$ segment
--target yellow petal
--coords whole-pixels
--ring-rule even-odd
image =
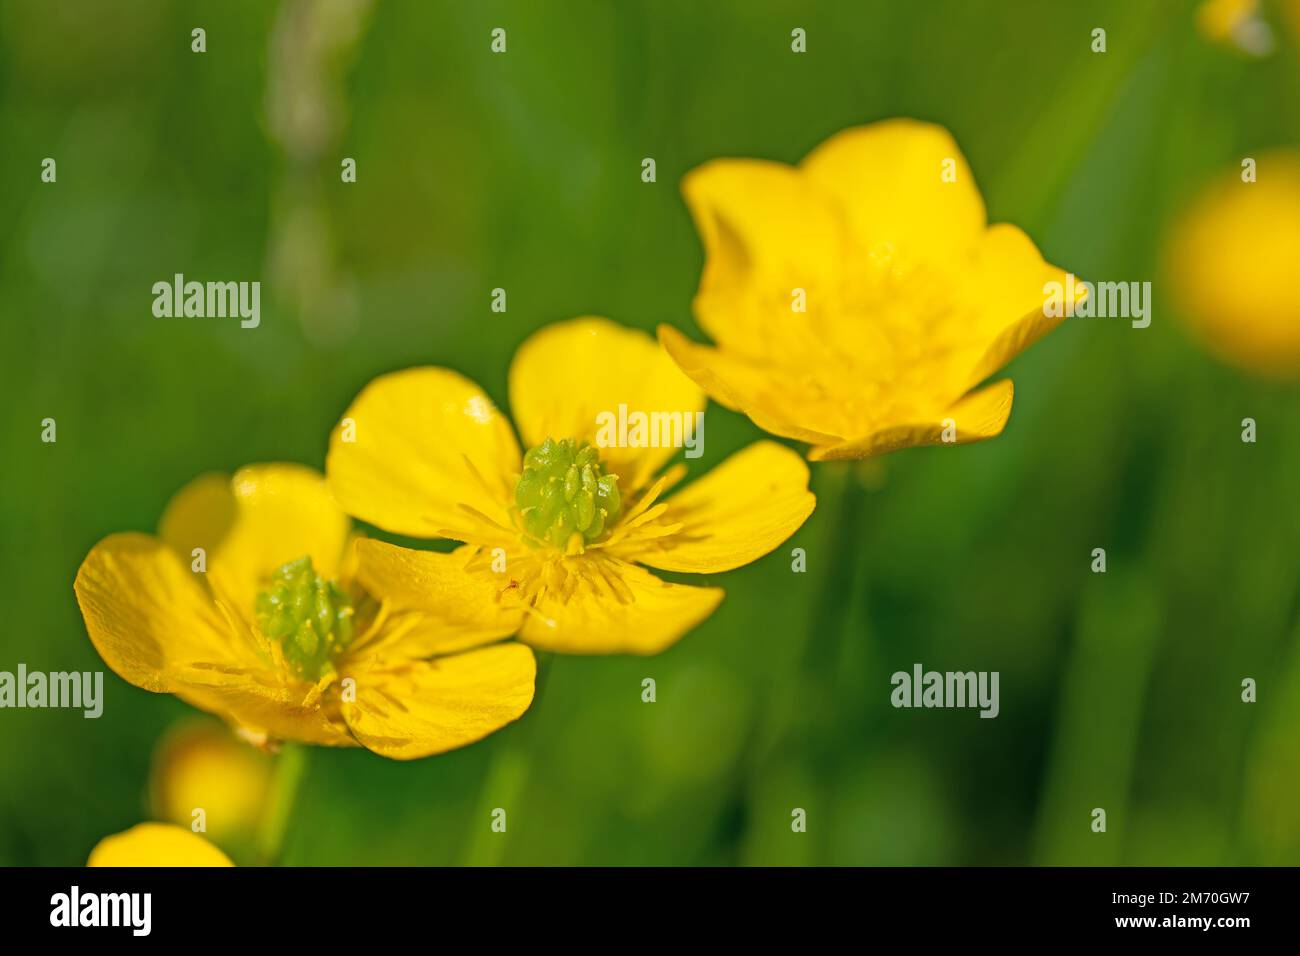
[[[358,741],[374,752],[393,759],[412,759],[443,752],[473,743],[521,716],[534,699],[535,661],[532,651],[513,641],[429,661],[408,662],[394,668],[382,668],[350,675],[357,681],[355,703],[344,702],[342,712]]]
[[[514,634],[521,624],[521,610],[503,606],[497,598],[510,582],[507,575],[472,574],[464,568],[474,549],[466,547],[449,554],[413,550],[369,539],[357,543],[360,582],[371,594],[400,610],[417,610],[424,619],[396,633],[396,638],[379,638],[383,654],[411,657],[424,657],[461,650]]]
[[[815,444],[833,443],[840,440],[838,433],[830,430],[836,423],[829,415],[820,416],[790,369],[774,364],[762,364],[722,350],[696,344],[670,325],[660,325],[658,329],[659,340],[667,352],[683,371],[716,401],[728,408],[744,413],[761,428],[770,433]],[[799,392],[799,400],[791,401],[792,391]]]
[[[92,850],[87,863],[87,867],[228,867],[233,865],[229,858],[212,844],[189,829],[171,824],[143,823],[121,833],[104,838]]]
[[[192,560],[194,548],[202,548],[209,556],[213,555],[234,524],[237,516],[237,505],[229,474],[207,473],[194,479],[171,498],[159,523],[159,537],[174,548],[187,564]]]
[[[234,727],[255,735],[327,746],[357,746],[337,717],[323,710],[309,683],[289,677],[284,671],[265,668],[229,669],[207,664],[176,668],[174,693],[191,705],[222,717]]]
[[[682,525],[680,531],[619,552],[644,564],[669,571],[711,573],[738,568],[772,551],[798,529],[815,508],[815,497],[808,489],[809,470],[799,455],[782,445],[765,441],[749,445],[668,499],[668,508],[657,522]]]
[[[233,502],[233,520],[208,557],[208,575],[215,588],[243,615],[251,619],[256,596],[277,567],[304,556],[311,556],[316,571],[327,579],[337,578],[351,522],[331,496],[323,476],[311,468],[294,464],[259,464],[240,468],[229,482],[229,493]],[[197,544],[186,547],[185,532],[194,533],[196,542],[218,529],[215,520],[204,524],[202,509],[222,507],[218,490],[210,479],[204,478],[182,490],[166,509],[161,534],[186,557]]]
[[[979,240],[986,221],[984,204],[965,159],[950,133],[940,126],[910,119],[894,119],[842,131],[817,147],[799,165],[804,174],[839,206],[861,250],[910,262],[941,262],[964,253]]]
[[[932,444],[964,444],[984,440],[1000,434],[1009,418],[1014,392],[1012,380],[1003,380],[966,396],[941,414],[929,420],[887,427],[860,438],[836,445],[814,447],[807,456],[814,461],[866,458],[909,447]],[[956,435],[953,441],[945,443],[943,437],[950,419]]]
[[[989,228],[981,239],[972,270],[973,278],[965,296],[975,309],[969,323],[974,337],[968,355],[979,355],[964,379],[956,383],[962,392],[985,380],[1064,321],[1065,317],[1048,315],[1045,307],[1048,283],[1059,283],[1064,293],[1067,275],[1061,270],[1045,262],[1033,242],[1017,226],[998,224]],[[1075,304],[1082,300],[1085,289],[1081,284],[1075,286]],[[1068,305],[1063,305],[1062,312],[1068,312]]]
[[[333,494],[349,514],[392,532],[425,538],[452,537],[477,540],[494,536],[489,521],[509,529],[507,510],[520,467],[520,451],[510,425],[478,386],[451,370],[426,366],[380,376],[365,387],[345,413],[342,425],[333,430],[326,468]]]
[[[704,245],[705,264],[693,310],[706,332],[719,343],[748,356],[781,358],[805,331],[806,326],[791,312],[795,289],[800,289],[814,305],[837,295],[838,271],[848,251],[845,222],[819,190],[795,168],[779,163],[746,159],[713,160],[691,171],[683,180],[682,190]]]
[[[91,641],[107,665],[128,682],[154,692],[173,692],[177,686],[174,667],[201,661],[227,667],[245,667],[258,662],[252,649],[231,640],[230,628],[189,567],[158,539],[139,533],[114,534],[95,545],[79,569],[74,588]]]
[[[695,413],[704,409],[705,397],[646,333],[600,318],[581,318],[549,325],[526,340],[515,354],[509,377],[510,401],[522,438],[530,448],[548,438],[584,440],[596,445],[599,415],[618,416],[620,405],[626,405],[628,413],[678,413],[693,428]],[[625,495],[645,484],[679,449],[673,448],[630,448],[608,447],[599,449],[606,471],[619,475],[619,491]]]
[[[1064,320],[1062,316],[1046,316],[1044,306],[1046,282],[1065,283],[1065,273],[1044,262],[1031,240],[1015,226],[995,225],[986,231],[965,263],[951,264],[952,296],[940,320],[932,314],[927,329],[892,328],[876,350],[842,349],[819,360],[806,358],[782,363],[763,363],[721,350],[695,344],[671,327],[660,326],[660,340],[679,366],[719,402],[744,413],[766,431],[822,447],[844,446],[899,448],[925,440],[908,434],[929,428],[929,413],[942,422],[947,408]],[[858,368],[848,374],[830,374],[838,364],[856,357]],[[873,365],[862,360],[868,353],[876,357]],[[1076,297],[1081,299],[1083,286],[1076,287]]]
[[[534,606],[534,612],[526,620],[520,638],[537,649],[578,654],[602,654],[617,653],[650,654],[659,653],[709,616],[725,595],[720,588],[705,588],[667,583],[636,566],[586,554],[577,560],[600,562],[596,574],[581,583],[564,600],[548,591]]]

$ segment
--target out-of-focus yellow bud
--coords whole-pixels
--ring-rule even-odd
[[[169,824],[143,823],[123,832],[106,837],[98,843],[92,851],[87,862],[87,867],[226,867],[234,865],[227,856],[201,836],[183,828]]]
[[[241,741],[226,727],[211,720],[184,721],[166,734],[155,751],[151,775],[151,795],[154,817],[209,835],[217,841],[249,834],[257,827],[267,798],[273,758]]]
[[[1300,260],[1300,151],[1288,149],[1262,153],[1204,191],[1177,222],[1167,244],[1167,269],[1179,313],[1215,354],[1248,371],[1275,378],[1300,378],[1300,299],[1296,286],[1296,267]]]

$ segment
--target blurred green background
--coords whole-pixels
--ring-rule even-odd
[[[689,313],[703,254],[676,186],[684,172],[714,156],[757,156],[793,162],[840,128],[902,114],[945,124],[962,145],[994,219],[1024,226],[1050,261],[1089,278],[1156,281],[1152,327],[1138,331],[1122,320],[1073,320],[1015,361],[1016,407],[1003,437],[952,452],[914,449],[867,468],[814,467],[820,509],[784,549],[720,579],[729,596],[713,617],[660,657],[552,658],[539,700],[520,722],[464,751],[404,764],[357,751],[312,750],[284,850],[287,864],[1300,864],[1300,394],[1219,365],[1181,329],[1159,282],[1159,247],[1171,218],[1203,182],[1266,146],[1294,143],[1300,127],[1296,46],[1282,27],[1274,55],[1252,61],[1199,36],[1191,3],[891,2],[316,2],[0,2],[0,594],[0,669],[99,670],[70,586],[86,550],[114,530],[153,530],[169,496],[198,473],[276,459],[322,466],[328,429],[375,374],[420,363],[448,364],[480,382],[505,407],[508,360],[524,337],[551,320],[596,313],[648,329],[667,321],[700,336]],[[0,864],[81,864],[97,839],[148,818],[150,751],[189,707],[107,675],[102,719],[70,711],[0,710]],[[972,710],[893,710],[888,676],[917,662],[939,670],[1000,670],[1001,716],[981,721]],[[261,328],[221,319],[154,319],[151,286],[174,275],[263,281]],[[761,434],[746,419],[712,406],[703,469]],[[509,807],[509,832],[490,834],[489,811]],[[508,54],[489,53],[489,31],[507,28]],[[1109,572],[1089,573],[1092,548],[1107,548]],[[342,157],[357,159],[358,183],[339,183]],[[808,550],[808,573],[791,573],[792,546]],[[1091,808],[1107,808],[1108,833],[1091,833]],[[45,156],[57,158],[58,184],[39,182]],[[508,290],[508,313],[489,311],[492,288]],[[1259,703],[1240,701],[1242,678],[1258,680]],[[1240,421],[1259,421],[1259,442],[1241,443]],[[792,28],[807,30],[808,54],[790,52]],[[57,419],[58,444],[39,441],[44,417]],[[641,703],[642,678],[657,679],[658,702]],[[807,833],[790,831],[793,807],[807,809]],[[1089,50],[1096,26],[1109,32],[1105,55]],[[208,52],[191,53],[190,29],[202,26]],[[640,181],[645,156],[657,159],[657,183]]]

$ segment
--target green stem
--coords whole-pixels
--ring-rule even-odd
[[[288,824],[307,765],[307,747],[287,742],[282,747],[276,762],[269,795],[257,835],[257,854],[259,866],[278,866],[283,850],[284,840]]]
[[[497,747],[489,765],[474,809],[469,837],[460,855],[457,865],[479,867],[499,865],[506,850],[510,811],[517,805],[527,783],[532,766],[539,721],[539,706],[552,671],[556,654],[539,651],[536,684],[533,702],[521,724],[495,743]],[[506,832],[498,832],[491,827],[492,815],[497,808],[506,809]]]
[[[866,492],[852,464],[837,464],[826,469],[838,484],[828,510],[833,516],[829,544],[818,557],[823,567],[828,567],[819,599],[812,609],[809,625],[810,631],[805,648],[806,665],[813,671],[823,675],[832,673],[841,649],[843,634],[854,599],[855,572],[862,549],[863,532],[860,527],[867,497]]]

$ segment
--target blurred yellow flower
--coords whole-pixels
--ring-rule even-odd
[[[1023,232],[1010,224],[987,225],[984,204],[964,158],[946,129],[919,121],[895,119],[841,132],[817,148],[796,167],[755,159],[715,159],[687,175],[682,189],[705,246],[706,260],[694,307],[700,325],[717,343],[716,349],[696,344],[671,327],[660,326],[660,340],[683,370],[716,400],[747,415],[768,432],[808,442],[811,460],[863,458],[926,443],[979,441],[1000,434],[1010,413],[1014,388],[1009,380],[972,390],[1063,319],[1044,314],[1045,284],[1064,281],[1064,273],[1046,263]]]
[[[1206,39],[1250,55],[1260,56],[1270,53],[1274,46],[1272,30],[1261,16],[1259,0],[1204,0],[1195,11],[1195,21],[1198,30]]]
[[[90,638],[107,664],[128,682],[154,692],[171,693],[242,728],[274,738],[327,745],[362,746],[388,757],[408,760],[470,744],[520,716],[531,704],[536,666],[531,651],[516,643],[488,643],[509,635],[477,609],[496,592],[466,579],[417,610],[395,611],[383,591],[358,584],[349,520],[331,497],[321,474],[290,463],[247,466],[232,476],[202,475],[176,495],[163,516],[158,537],[137,533],[113,534],[93,547],[77,574],[75,589]]]
[[[87,862],[87,867],[229,867],[234,865],[227,856],[201,836],[188,829],[171,824],[143,823],[121,833],[106,837],[94,847]]]
[[[1178,311],[1213,352],[1242,368],[1270,377],[1291,378],[1300,375],[1300,297],[1296,293],[1297,265],[1300,261],[1300,150],[1279,150],[1256,156],[1255,182],[1244,182],[1241,169],[1232,171],[1206,189],[1175,224],[1167,244],[1167,267]]]
[[[422,538],[450,538],[467,544],[450,555],[410,550],[374,541],[359,542],[361,580],[390,594],[401,606],[437,606],[466,588],[465,577],[494,590],[496,621],[535,647],[573,653],[657,653],[712,613],[724,594],[720,589],[666,583],[641,567],[710,574],[742,566],[771,551],[793,533],[814,509],[806,467],[797,454],[773,442],[758,442],[740,451],[666,501],[658,500],[686,471],[681,464],[658,474],[678,449],[599,443],[598,422],[624,406],[634,413],[674,415],[693,421],[706,398],[645,334],[600,318],[582,318],[549,326],[528,339],[516,353],[509,374],[510,401],[528,453],[522,454],[509,423],[476,384],[445,368],[416,368],[379,377],[360,393],[333,434],[327,464],[330,487],[347,512],[389,531]]]
[[[151,797],[155,818],[187,827],[193,826],[196,810],[201,810],[206,831],[215,840],[253,833],[261,821],[270,788],[273,761],[269,755],[241,740],[225,726],[207,719],[185,720],[166,734],[156,748],[151,770]]]

